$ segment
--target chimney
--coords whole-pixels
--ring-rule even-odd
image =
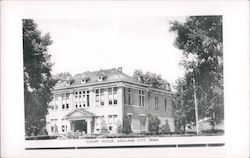
[[[122,67],[118,67],[118,71],[122,72]]]

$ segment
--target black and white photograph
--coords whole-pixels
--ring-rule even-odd
[[[229,18],[224,10],[217,10],[214,3],[214,13],[212,5],[208,7],[207,13],[201,8],[196,11],[184,10],[185,6],[176,4],[159,2],[130,2],[121,4],[117,2],[75,3],[60,7],[48,6],[47,10],[40,10],[47,5],[42,3],[37,12],[33,7],[34,16],[28,8],[37,3],[25,6],[23,10],[24,14],[19,16],[16,21],[18,31],[13,31],[13,35],[18,32],[17,45],[12,45],[19,49],[17,56],[4,54],[9,63],[19,63],[10,71],[3,69],[3,75],[10,74],[14,77],[5,77],[0,83],[12,84],[12,88],[7,91],[5,98],[11,99],[17,109],[6,104],[2,110],[8,111],[1,118],[11,118],[11,121],[5,123],[0,127],[5,130],[1,137],[3,142],[8,139],[14,141],[15,136],[11,136],[7,129],[20,129],[18,133],[22,152],[31,156],[35,153],[54,152],[53,157],[68,156],[62,153],[67,152],[76,157],[78,152],[86,155],[96,153],[100,156],[107,157],[114,152],[112,157],[119,155],[118,151],[136,153],[143,153],[143,150],[148,150],[149,155],[144,157],[150,157],[158,151],[173,157],[200,157],[202,149],[210,157],[225,157],[234,138],[228,136],[236,131],[239,137],[249,130],[249,126],[244,130],[240,129],[242,123],[236,120],[242,117],[245,107],[244,98],[240,99],[235,93],[242,94],[238,91],[244,82],[236,81],[230,71],[239,72],[241,65],[237,63],[240,56],[230,54],[229,43],[232,38],[227,30]],[[16,98],[8,97],[15,88],[20,95]],[[232,107],[241,109],[241,113],[233,114]],[[235,154],[243,153],[240,147],[235,149]],[[196,8],[201,5],[205,9],[206,5],[194,3]],[[72,12],[63,12],[62,8],[65,8]],[[182,9],[184,13],[172,12]],[[3,61],[2,65],[10,66],[7,62]],[[13,3],[13,9],[20,4]],[[165,157],[161,153],[155,157]],[[11,24],[11,20],[6,19],[7,23]],[[7,142],[6,149],[11,149]],[[15,125],[14,116],[18,119]],[[6,152],[6,156],[13,155]],[[236,63],[232,63],[234,57]],[[176,7],[171,8],[168,4]],[[218,7],[223,3],[218,3]]]
[[[223,67],[223,49],[222,32],[223,18],[219,15],[213,16],[200,16],[145,18],[122,18],[67,20],[47,20],[23,19],[24,94],[25,100],[25,134],[27,140],[46,139],[77,139],[149,137],[196,136],[215,136],[224,134]]]

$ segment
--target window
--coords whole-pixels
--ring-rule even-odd
[[[109,126],[109,130],[112,131],[112,126]]]
[[[158,97],[155,97],[155,110],[158,110],[159,106],[158,108]]]
[[[89,107],[89,91],[87,91],[87,107]]]
[[[117,115],[109,115],[108,118],[108,122],[109,130],[112,130],[115,125],[116,125],[117,121]]]
[[[72,83],[69,81],[68,81],[66,82],[66,86],[68,86]]]
[[[100,104],[100,99],[99,95],[100,97],[99,93],[99,89],[96,89],[95,93],[96,95],[96,106],[99,106]]]
[[[69,93],[66,93],[66,101],[69,100]]]
[[[117,87],[114,87],[113,90],[114,104],[117,104]]]
[[[131,105],[131,90],[132,89],[128,88],[128,105]]]
[[[103,81],[103,76],[99,76],[98,79],[98,81]]]
[[[100,89],[100,100],[102,107],[104,104],[104,89]]]
[[[100,131],[102,120],[103,122],[104,116],[96,116],[95,119],[95,125],[96,131]]]
[[[109,105],[112,105],[113,101],[112,88],[108,88],[108,95]]]
[[[165,111],[169,111],[168,108],[167,103],[167,99],[166,98],[164,99],[165,105]]]
[[[52,110],[58,110],[58,95],[56,94],[54,94],[54,104],[52,104]]]
[[[58,132],[57,123],[57,119],[51,119],[51,133],[57,133]]]
[[[89,91],[76,91],[75,93],[74,91],[75,99],[75,107],[78,108],[84,108],[88,106],[89,106]]]
[[[104,104],[104,89],[97,89],[95,90],[96,96],[96,106],[101,106],[99,105],[103,106]]]
[[[81,92],[81,91],[79,91],[79,96],[78,94],[79,98],[80,100],[82,95]]]
[[[108,88],[108,95],[109,105],[113,105],[114,103],[114,105],[118,103],[117,98],[117,87],[112,87],[114,88]]]
[[[128,114],[129,122],[131,125],[132,123],[132,114],[130,113]]]
[[[86,79],[82,79],[82,83],[86,83]]]
[[[86,95],[85,91],[82,92],[83,95],[82,100],[82,104],[84,108],[86,105]]]
[[[144,106],[145,102],[145,92],[141,90],[139,90],[139,106]]]
[[[61,126],[62,124],[61,128],[62,132],[68,131],[67,130],[67,126],[65,121],[67,120],[63,119],[61,121]]]
[[[66,94],[62,94],[62,109],[68,109],[69,107],[69,95],[71,94],[68,93],[64,93]]]

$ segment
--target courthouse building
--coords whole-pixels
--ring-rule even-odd
[[[99,134],[103,125],[105,125],[109,133],[117,133],[117,128],[123,126],[123,120],[125,116],[130,120],[132,132],[148,132],[148,118],[149,114],[156,116],[161,120],[161,126],[168,122],[171,131],[174,131],[174,125],[172,101],[173,94],[170,90],[169,84],[163,89],[152,88],[152,86],[141,83],[140,78],[136,79],[123,73],[121,67],[116,69],[116,68],[91,72],[86,72],[77,74],[73,77],[63,81],[59,81],[54,88],[52,92],[53,94],[53,99],[48,110],[48,113],[46,117],[46,127],[49,135],[62,134],[71,131],[81,131],[87,134]]]

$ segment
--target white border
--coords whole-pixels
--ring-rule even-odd
[[[20,2],[16,1],[5,1],[1,3],[1,111],[1,157],[59,157],[96,157],[196,157],[248,157],[249,153],[249,59],[249,1],[243,1],[163,1],[91,1],[82,2],[78,1],[73,2],[59,1],[45,1],[41,2],[25,1]],[[226,145],[224,147],[174,148],[154,148],[124,149],[95,149],[69,150],[56,150],[28,151],[24,149],[27,144],[24,140],[24,121],[22,63],[22,32],[21,19],[25,18],[58,19],[77,19],[97,17],[146,17],[169,16],[186,16],[188,15],[223,15],[224,62],[225,90],[225,140]],[[177,142],[181,142],[183,138],[174,138]],[[204,138],[208,142],[210,138]],[[59,144],[57,140],[54,144]]]

